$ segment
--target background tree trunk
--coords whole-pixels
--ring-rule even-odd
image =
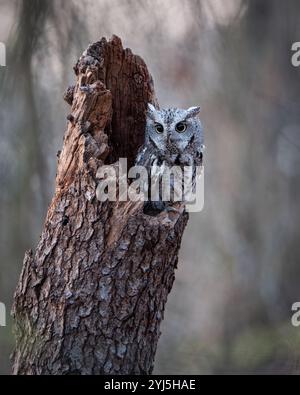
[[[128,166],[133,164],[139,146],[143,143],[147,102],[156,103],[152,79],[143,60],[128,49],[123,49],[120,39],[115,36],[108,42],[104,39],[90,46],[79,60],[74,68],[77,78],[76,85],[67,90],[65,97],[72,107],[62,151],[59,156],[55,195],[48,210],[43,232],[35,252],[26,252],[21,276],[15,295],[13,314],[15,321],[16,347],[13,357],[13,373],[19,374],[151,374],[167,296],[172,287],[181,239],[188,217],[183,207],[176,213],[162,213],[154,218],[143,213],[143,204],[130,202],[99,202],[96,197],[96,171],[101,165],[115,163],[121,157],[128,157]]]

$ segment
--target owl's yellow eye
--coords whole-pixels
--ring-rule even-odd
[[[180,122],[176,124],[175,129],[178,133],[182,133],[185,132],[185,131],[187,127],[185,123],[184,122]]]
[[[159,124],[161,123],[157,123],[156,122],[155,127],[156,132],[160,134],[163,133],[164,130],[163,125]]]

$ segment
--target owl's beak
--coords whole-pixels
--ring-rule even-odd
[[[167,138],[167,142],[170,144],[174,143],[174,141],[171,137],[170,134]]]

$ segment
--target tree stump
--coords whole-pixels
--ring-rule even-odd
[[[139,147],[144,139],[146,106],[148,102],[157,105],[152,79],[143,60],[128,49],[123,49],[121,40],[114,35],[110,41],[104,39],[89,46],[74,68],[77,79],[75,86],[68,89],[64,98],[71,106],[63,148],[59,156],[55,193],[48,210],[42,234],[36,250],[26,252],[21,275],[15,294],[13,310],[15,321],[16,346],[13,356],[13,374],[150,374],[153,369],[154,359],[167,297],[172,287],[182,235],[188,219],[184,207],[170,218],[166,212],[154,217],[143,214],[143,202],[101,202],[96,199],[97,169],[102,165],[116,163],[120,157],[128,158],[129,166],[133,164]]]

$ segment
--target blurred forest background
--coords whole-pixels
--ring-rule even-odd
[[[0,67],[0,300],[5,303],[9,313],[25,250],[35,247],[41,231],[47,208],[53,193],[56,168],[56,153],[61,147],[68,109],[62,98],[65,88],[74,82],[72,67],[87,45],[105,36],[119,35],[125,45],[144,58],[153,76],[160,105],[185,107],[201,105],[207,148],[205,158],[205,206],[203,212],[192,214],[184,236],[175,285],[169,298],[157,354],[155,374],[272,373],[300,374],[300,329],[291,325],[291,305],[300,299],[300,77],[300,69],[291,65],[291,43],[300,40],[300,2],[296,0],[283,1],[277,0],[97,0],[0,0],[0,41],[7,45],[7,67]],[[0,374],[10,373],[9,355],[12,349],[11,320],[8,313],[8,326],[0,329]]]

